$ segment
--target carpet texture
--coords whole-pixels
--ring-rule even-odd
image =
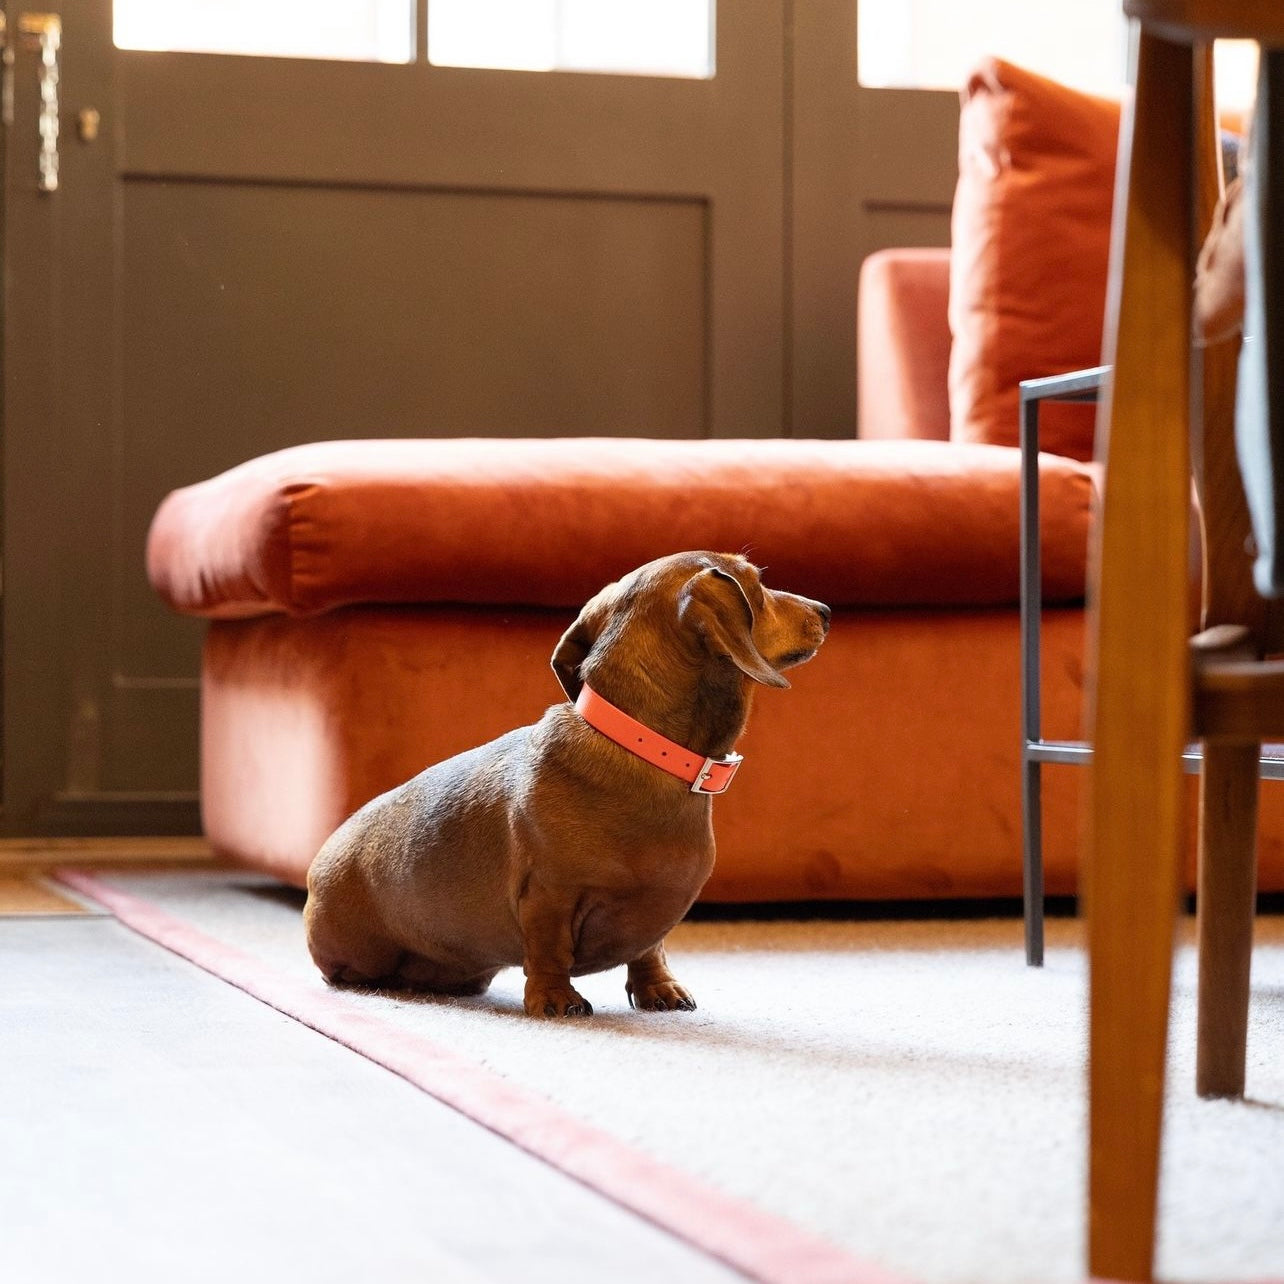
[[[5,1284],[539,1284],[655,1284],[743,1284],[744,1277],[655,1229],[382,1068],[128,930],[109,915],[86,914],[75,919],[25,918],[0,921],[0,1275]]]
[[[306,955],[297,896],[250,874],[111,875],[86,890],[124,893],[217,941],[271,989],[307,1005],[336,1005],[371,1035],[414,1050],[437,1049],[539,1099],[636,1158],[685,1175],[702,1218],[734,1243],[754,1233],[743,1206],[760,1209],[766,1232],[741,1267],[765,1279],[876,1279],[882,1271],[924,1284],[1054,1284],[1083,1277],[1085,973],[1077,923],[1053,920],[1045,968],[1025,968],[1016,921],[820,922],[702,922],[683,924],[670,936],[670,963],[701,1004],[697,1013],[636,1014],[627,1008],[621,971],[576,982],[598,1013],[588,1020],[544,1024],[521,1016],[521,973],[502,972],[489,994],[477,999],[423,999],[327,991]],[[1178,952],[1157,1261],[1163,1278],[1178,1281],[1260,1281],[1284,1275],[1284,922],[1259,919],[1246,1103],[1202,1102],[1193,1093],[1194,958],[1188,945]],[[799,1230],[796,1242],[773,1234],[778,1218]]]

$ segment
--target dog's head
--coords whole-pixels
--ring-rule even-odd
[[[640,665],[660,665],[667,659],[689,671],[732,666],[746,677],[764,685],[788,688],[781,671],[807,661],[815,654],[829,629],[830,609],[820,602],[763,587],[758,569],[742,557],[710,552],[689,552],[670,556],[644,565],[592,597],[558,643],[551,665],[569,699],[576,700],[588,675],[583,672],[593,659],[618,646],[630,649]]]

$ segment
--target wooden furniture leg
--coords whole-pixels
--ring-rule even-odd
[[[1260,742],[1284,728],[1284,661],[1261,659],[1284,643],[1275,612],[1251,605],[1245,582],[1245,496],[1254,510],[1254,578],[1263,595],[1284,596],[1284,482],[1284,262],[1271,235],[1284,222],[1284,166],[1275,163],[1284,134],[1284,6],[1270,0],[1124,0],[1124,14],[1140,23],[1132,102],[1124,112],[1107,315],[1106,356],[1115,358],[1111,398],[1100,411],[1099,440],[1107,464],[1101,527],[1096,548],[1091,661],[1095,753],[1085,878],[1091,975],[1088,1265],[1093,1277],[1143,1281],[1152,1279],[1168,1012],[1181,833],[1178,754],[1192,727],[1204,741],[1200,884],[1201,986],[1197,1085],[1202,1093],[1242,1093],[1252,923],[1257,760]],[[1206,228],[1207,162],[1193,155],[1193,93],[1198,65],[1203,136],[1212,134],[1207,52],[1185,48],[1221,37],[1256,38],[1262,51],[1244,214],[1245,318],[1235,397],[1235,451],[1229,451],[1230,382],[1225,350],[1202,356],[1195,454],[1205,533],[1205,628],[1188,651],[1183,643],[1188,487],[1192,207]],[[1237,455],[1245,485],[1233,483]]]
[[[1238,741],[1203,741],[1199,807],[1197,926],[1199,966],[1196,1089],[1201,1096],[1243,1096],[1255,890],[1259,741]],[[1251,526],[1234,439],[1235,401],[1240,340],[1237,336],[1203,348],[1197,367],[1202,411],[1192,426],[1194,476],[1200,504],[1203,559],[1202,633],[1193,642],[1196,663],[1210,656],[1251,661],[1260,659],[1268,629],[1266,605],[1253,583],[1248,548]],[[1194,59],[1196,232],[1211,226],[1222,185],[1219,133],[1215,117],[1211,44],[1204,44]]]
[[[1120,161],[1128,167],[1127,202],[1112,251],[1107,358],[1115,366],[1098,431],[1108,465],[1096,555],[1092,713],[1095,743],[1085,881],[1090,965],[1089,1271],[1096,1277],[1149,1281],[1152,1269],[1167,1028],[1183,805],[1180,759],[1190,723],[1187,532],[1189,515],[1189,378],[1192,62],[1190,50],[1142,31],[1136,50],[1134,104],[1125,117]]]
[[[1259,743],[1241,744],[1205,743],[1201,778],[1198,895],[1198,940],[1199,980],[1196,1089],[1201,1096],[1238,1097],[1244,1093],[1250,970],[1256,883],[1256,846]]]

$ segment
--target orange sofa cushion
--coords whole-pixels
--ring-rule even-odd
[[[951,437],[957,441],[1015,444],[1018,439],[1018,383],[1024,379],[1059,374],[1100,364],[1120,109],[1118,102],[1076,91],[997,59],[989,59],[971,75],[961,98],[958,182],[953,209],[949,319],[953,339],[949,367]],[[1092,456],[1095,408],[1089,405],[1047,404],[1040,412],[1041,443],[1045,449],[1084,460]]]
[[[227,620],[276,613],[304,616],[352,604],[472,604],[577,607],[605,584],[654,557],[685,548],[743,550],[767,568],[770,582],[834,605],[1003,605],[1018,600],[1018,451],[1004,447],[920,441],[562,439],[342,440],[295,447],[256,459],[167,496],[154,517],[148,543],[148,576],[163,599],[177,611]],[[1047,455],[1040,461],[1045,596],[1055,602],[1082,598],[1092,481],[1086,466]]]

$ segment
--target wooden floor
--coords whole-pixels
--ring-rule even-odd
[[[0,839],[0,916],[78,914],[86,912],[81,904],[64,893],[47,876],[60,866],[107,868],[157,866],[192,868],[219,865],[205,841],[199,838],[104,838]]]
[[[0,916],[80,914],[85,912],[82,906],[59,892],[37,873],[21,874],[0,874]]]

